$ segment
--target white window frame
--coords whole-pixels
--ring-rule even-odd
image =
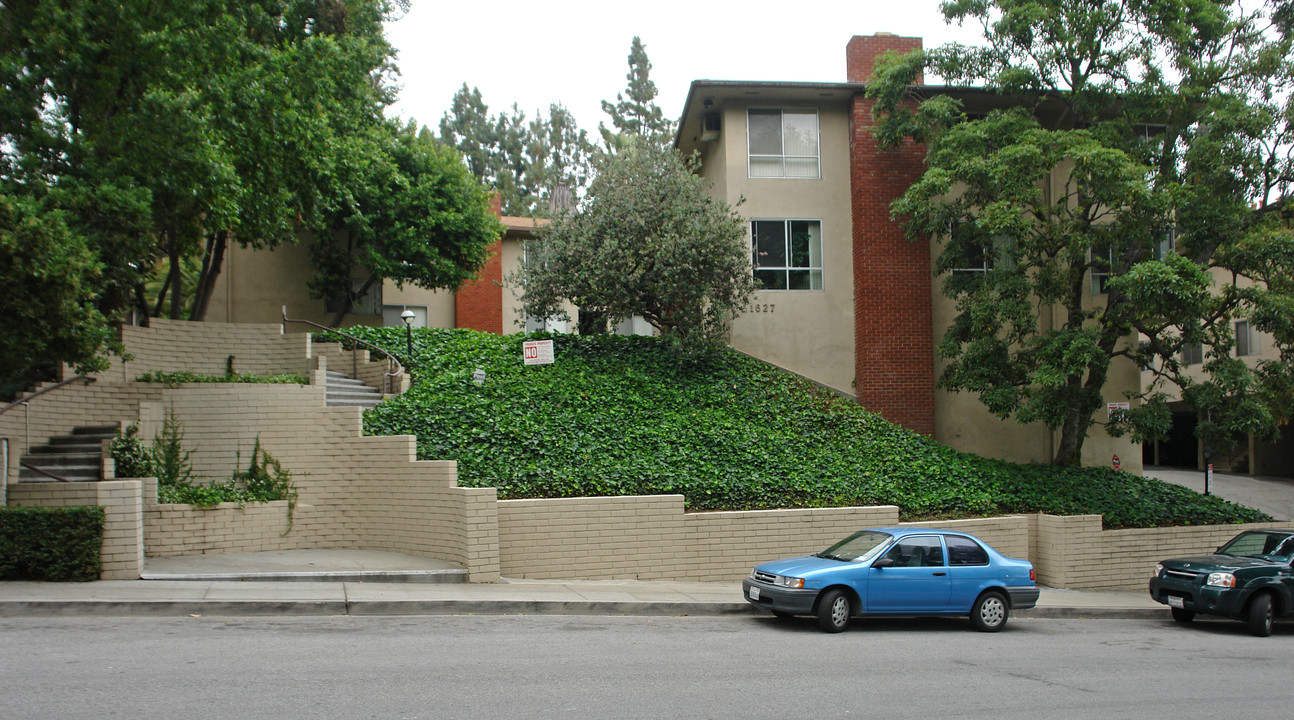
[[[1098,270],[1094,264],[1090,271],[1091,283],[1090,289],[1093,296],[1104,295],[1108,294],[1108,288],[1105,286],[1111,276],[1115,275],[1114,271],[1115,263],[1115,257],[1113,248],[1108,248],[1106,252],[1107,269],[1103,271]],[[1089,257],[1094,261],[1098,248],[1093,248],[1089,250]]]
[[[746,112],[747,124],[746,128],[748,171],[748,179],[821,180],[821,131],[820,114],[816,108],[811,109],[790,107],[749,107]],[[781,119],[782,137],[782,153],[774,155],[754,153],[751,147],[752,138],[750,117],[752,112],[778,112]],[[785,117],[787,113],[810,115],[814,118],[814,155],[789,155],[785,153],[785,144],[786,128]],[[811,176],[787,176],[786,169],[786,159],[805,159],[815,160],[817,172]],[[781,174],[776,175],[754,174],[752,159],[780,160],[782,168]]]
[[[757,282],[759,281],[759,272],[785,272],[786,288],[759,288],[760,291],[781,292],[821,292],[825,290],[825,272],[823,267],[824,231],[822,220],[817,218],[750,218],[748,225],[748,229],[752,263],[752,271]],[[784,227],[785,255],[789,263],[791,256],[791,223],[816,223],[818,228],[818,264],[802,266],[783,265],[779,266],[763,266],[759,263],[755,232],[755,223],[782,223]],[[811,288],[790,288],[790,275],[792,271],[809,273]],[[818,277],[817,287],[812,287],[814,274]],[[812,257],[812,247],[809,255]]]
[[[1258,333],[1248,320],[1240,320],[1235,322],[1234,326],[1236,337],[1236,357],[1248,357],[1258,355],[1261,351]]]
[[[1203,364],[1204,360],[1204,349],[1201,343],[1188,344],[1183,346],[1181,352],[1181,359],[1183,364],[1188,366],[1192,365]]]

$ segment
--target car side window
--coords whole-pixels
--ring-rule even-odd
[[[989,561],[988,555],[979,544],[967,538],[952,536],[944,537],[948,549],[949,565],[956,566],[987,565]]]
[[[885,557],[893,561],[895,566],[902,567],[927,567],[932,566],[939,567],[943,566],[943,551],[938,537],[930,536],[917,536],[903,539],[898,542],[886,553]]]

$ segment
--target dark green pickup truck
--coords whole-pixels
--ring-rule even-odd
[[[1294,556],[1294,530],[1248,530],[1226,543],[1213,554],[1165,560],[1157,565],[1149,586],[1150,595],[1156,601],[1169,606],[1175,621],[1189,623],[1198,614],[1225,616],[1246,621],[1251,633],[1258,636],[1270,636],[1274,618],[1294,613],[1294,573],[1290,567]]]

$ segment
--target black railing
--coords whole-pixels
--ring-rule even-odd
[[[47,393],[78,381],[83,381],[86,385],[96,382],[97,378],[87,376],[77,375],[23,397],[11,403],[0,409],[0,416],[19,406],[27,407],[31,401]],[[73,482],[60,476],[31,465],[25,461],[20,460],[18,465],[61,482]],[[24,453],[30,448],[29,426],[25,417]],[[8,480],[8,438],[5,438],[6,454],[6,465],[3,471],[6,484]]]
[[[282,317],[283,323],[296,323],[305,324],[319,329],[326,332],[338,335],[351,341],[357,345],[361,345],[386,357],[388,361],[388,371],[384,376],[384,382],[387,386],[386,393],[395,394],[395,379],[403,375],[404,367],[396,357],[382,348],[341,331],[312,321],[300,319],[290,319],[287,315],[286,306],[282,306]],[[358,363],[355,348],[351,348],[352,370],[352,375],[358,379]]]

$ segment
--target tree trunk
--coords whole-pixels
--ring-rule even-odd
[[[168,249],[168,255],[171,266],[170,278],[171,282],[170,296],[171,296],[169,317],[173,320],[178,320],[182,319],[183,285],[183,278],[181,270],[181,255],[178,241],[173,240]]]
[[[199,277],[195,293],[194,304],[190,314],[189,321],[204,321],[215,283],[222,269],[223,257],[227,248],[229,232],[221,231],[208,238],[208,247],[204,259],[202,272]]]
[[[355,298],[365,296],[371,288],[374,283],[381,279],[376,275],[371,275],[357,292],[351,293],[348,288],[344,295],[345,300],[343,305],[340,309],[334,316],[328,326],[336,329],[342,322],[345,315],[349,313],[353,306]]]

